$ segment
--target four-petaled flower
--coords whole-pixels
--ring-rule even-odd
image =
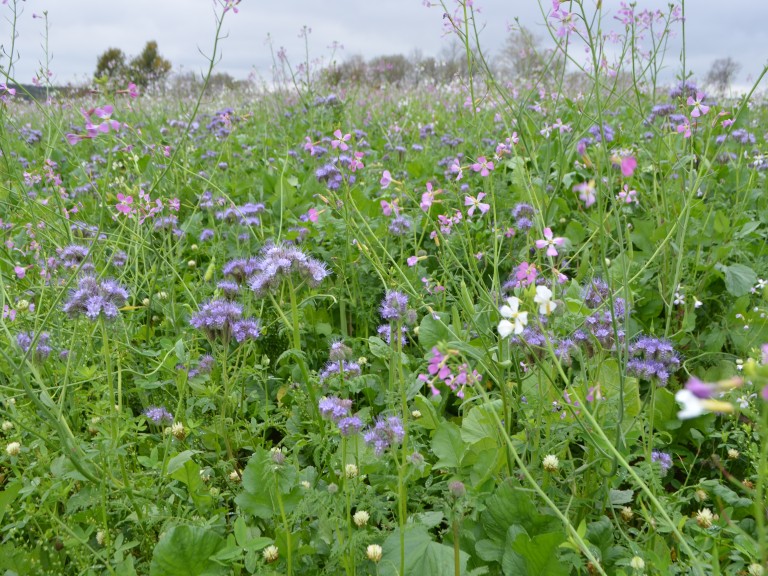
[[[703,104],[703,100],[706,96],[701,92],[697,92],[695,99],[693,96],[689,96],[687,100],[687,104],[694,107],[692,111],[691,110],[691,115],[693,118],[697,118],[701,116],[706,115],[710,107]]]
[[[519,311],[520,301],[517,297],[512,296],[507,298],[507,304],[500,307],[500,313],[503,318],[499,323],[497,329],[499,334],[503,339],[513,333],[517,335],[521,334],[527,324],[527,317],[528,313]]]
[[[538,250],[547,247],[547,251],[546,254],[553,257],[559,255],[555,247],[563,245],[565,239],[561,237],[553,237],[553,234],[550,228],[544,228],[544,239],[535,240],[535,245]]]
[[[536,287],[536,294],[534,298],[534,302],[539,305],[539,313],[543,315],[549,315],[554,311],[557,306],[557,303],[552,301],[553,292],[548,287],[541,285]]]
[[[391,175],[389,171],[388,170],[384,170],[382,177],[380,181],[380,184],[383,189],[386,189],[392,181]]]
[[[487,195],[481,191],[476,198],[469,195],[465,197],[465,206],[469,206],[467,213],[471,217],[474,213],[475,209],[479,209],[482,215],[488,212],[490,208],[490,205],[486,203],[482,203],[481,200]]]
[[[475,172],[480,172],[481,177],[487,177],[494,168],[494,163],[481,156],[482,157],[477,158],[477,162],[471,165],[471,169]]]
[[[574,186],[572,190],[579,192],[579,198],[585,203],[585,207],[589,208],[591,206],[596,202],[596,189],[594,180],[587,181],[583,182]]]
[[[682,123],[677,126],[677,132],[683,134],[685,138],[690,138],[692,133],[690,124],[688,119],[684,118]]]
[[[351,139],[351,134],[342,135],[342,133],[338,128],[333,134],[336,138],[331,143],[333,148],[338,148],[343,151],[348,150],[349,146],[345,143]]]

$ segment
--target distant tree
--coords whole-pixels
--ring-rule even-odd
[[[565,67],[565,63],[562,54],[541,47],[539,39],[530,30],[518,24],[511,30],[501,51],[495,63],[499,74],[504,78],[511,80],[537,83],[542,82],[546,83],[560,77]]]
[[[706,83],[715,89],[720,94],[725,94],[741,67],[741,65],[730,57],[715,60],[712,65],[706,76]]]
[[[368,71],[371,81],[374,86],[384,84],[394,84],[399,85],[403,83],[410,69],[410,62],[400,53],[395,55],[380,56],[371,60],[368,64]]]
[[[111,81],[122,81],[127,71],[126,61],[126,57],[122,50],[118,48],[110,48],[98,57],[96,69],[94,75],[94,79],[105,78]]]
[[[149,40],[140,54],[132,59],[130,63],[130,73],[134,82],[140,86],[145,87],[162,83],[166,79],[172,68],[171,62],[159,55],[157,42]]]

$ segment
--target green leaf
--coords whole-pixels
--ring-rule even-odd
[[[565,535],[561,532],[555,532],[540,534],[532,538],[524,531],[520,531],[505,552],[502,562],[502,568],[505,575],[513,576],[567,576],[570,572],[570,567],[559,559],[557,552],[560,545],[565,539]]]
[[[414,403],[417,410],[421,413],[421,417],[415,421],[416,424],[430,430],[436,429],[440,421],[438,417],[437,412],[433,404],[425,397],[419,394],[414,399]]]
[[[14,501],[22,487],[22,483],[17,481],[9,484],[0,494],[0,523],[1,523],[6,509],[10,503]]]
[[[456,425],[447,421],[443,421],[439,426],[432,440],[431,448],[434,454],[438,457],[438,461],[434,464],[434,468],[460,467],[462,458],[466,450],[466,446],[462,440],[461,429]]]
[[[391,347],[387,344],[380,338],[375,336],[368,337],[368,344],[372,355],[377,358],[382,359],[389,359],[392,353]]]
[[[439,320],[435,319],[432,314],[425,315],[420,324],[419,329],[419,344],[425,350],[429,351],[440,342],[446,342],[461,339],[456,337],[446,323],[448,320],[448,315],[444,313],[438,313]]]
[[[189,450],[185,450],[170,459],[167,466],[167,474],[172,476],[175,472],[184,467],[185,463],[191,460],[194,455],[198,451]]]
[[[150,576],[213,576],[230,573],[230,568],[214,561],[213,557],[225,547],[225,539],[210,528],[182,525],[173,528],[163,535],[154,550],[150,568]]]
[[[744,296],[749,293],[751,289],[757,281],[757,274],[749,267],[742,264],[734,264],[729,266],[721,265],[716,265],[717,269],[724,273],[725,277],[725,283],[727,291],[732,295],[736,297]]]
[[[404,537],[405,567],[403,576],[443,576],[455,573],[454,552],[452,547],[432,541],[427,528],[418,524],[406,525]],[[386,540],[382,546],[383,550],[382,559],[379,565],[379,576],[394,576],[398,575],[400,563],[400,532],[397,528]],[[469,556],[464,552],[460,552],[459,568],[462,573],[466,570],[466,566]]]
[[[633,490],[623,490],[611,489],[609,492],[609,498],[611,506],[615,506],[627,504],[631,502],[633,498],[634,494]]]
[[[461,436],[464,441],[470,445],[488,438],[495,440],[498,438],[498,426],[492,412],[494,411],[498,412],[501,406],[501,401],[495,400],[486,404],[478,405],[472,408],[466,417],[462,421]]]

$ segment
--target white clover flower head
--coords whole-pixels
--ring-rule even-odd
[[[16,456],[20,453],[21,449],[21,444],[18,442],[10,442],[6,447],[6,453],[10,456]]]
[[[734,460],[739,458],[740,454],[738,450],[731,448],[727,450],[727,455],[728,459]]]
[[[352,479],[358,476],[359,472],[358,467],[354,464],[347,464],[345,467],[345,474],[346,478],[351,479]]]
[[[366,555],[368,559],[377,564],[382,558],[383,550],[381,546],[377,544],[370,544],[366,549]]]
[[[748,571],[749,576],[763,576],[765,571],[763,566],[757,563],[749,564]]]
[[[186,436],[186,431],[182,422],[174,422],[171,427],[171,434],[178,440],[183,440]]]
[[[640,571],[644,569],[645,568],[645,564],[644,560],[640,557],[638,556],[634,556],[630,561],[630,567],[635,570]]]
[[[356,512],[353,516],[353,521],[357,527],[361,527],[365,526],[368,522],[370,518],[369,512],[362,510]]]
[[[264,558],[267,563],[271,563],[275,561],[279,558],[279,552],[278,548],[274,545],[269,545],[264,549],[262,554]]]
[[[714,519],[714,515],[709,508],[703,508],[697,512],[696,517],[696,521],[699,526],[703,528],[709,528],[712,526]]]
[[[12,422],[8,421],[3,421],[2,424],[2,430],[3,432],[7,432],[13,429],[14,425]]]
[[[554,455],[550,454],[545,457],[542,462],[542,465],[545,471],[552,473],[557,472],[559,468],[559,459]]]

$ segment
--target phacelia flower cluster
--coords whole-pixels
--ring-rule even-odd
[[[31,356],[36,360],[41,361],[46,359],[49,355],[51,351],[51,347],[49,345],[50,336],[48,332],[42,332],[39,336],[34,352]],[[16,337],[17,344],[24,353],[27,354],[31,348],[34,338],[34,334],[30,332],[19,332]]]
[[[107,319],[114,319],[118,314],[118,308],[123,305],[129,296],[129,292],[113,279],[107,279],[100,282],[93,276],[87,275],[80,278],[77,289],[70,292],[69,297],[63,307],[63,311],[72,317],[84,314],[89,320],[96,320],[101,316]]]
[[[248,283],[253,292],[260,296],[265,295],[278,287],[285,278],[296,277],[313,287],[318,286],[330,273],[325,264],[320,261],[310,257],[294,246],[286,244],[274,244],[270,243],[263,247],[255,263],[255,270]]]
[[[259,320],[252,318],[242,319],[242,307],[237,303],[221,299],[216,299],[203,304],[199,312],[193,315],[189,324],[198,329],[203,330],[210,339],[222,338],[228,341],[232,336],[239,343],[249,339],[257,339],[261,336]]]
[[[630,358],[627,363],[627,373],[640,379],[651,381],[655,379],[659,386],[666,386],[671,375],[680,368],[680,358],[669,341],[648,336],[641,336],[629,345]]]
[[[373,427],[368,429],[364,434],[364,439],[366,443],[372,446],[376,455],[381,455],[391,446],[399,444],[405,436],[405,430],[401,421],[398,417],[394,416],[378,419]]]
[[[318,403],[319,411],[322,417],[332,421],[338,426],[340,433],[344,436],[349,436],[360,431],[362,427],[362,420],[357,416],[351,414],[352,400],[335,397],[322,397]]]

